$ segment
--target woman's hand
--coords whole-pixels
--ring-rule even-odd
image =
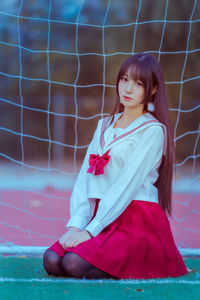
[[[65,249],[69,247],[74,247],[90,239],[91,238],[90,234],[86,231],[72,232],[69,231],[63,235],[59,241],[60,245]]]
[[[78,228],[74,227],[69,227],[67,232],[61,236],[61,237],[59,241],[60,245],[64,248],[66,247],[65,244],[66,241],[67,243],[68,238],[75,233],[80,232],[82,231]]]

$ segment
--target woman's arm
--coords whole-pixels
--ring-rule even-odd
[[[144,181],[150,172],[160,163],[163,154],[164,138],[163,128],[159,125],[155,125],[149,127],[145,129],[141,136],[135,149],[131,155],[122,169],[120,175],[111,187],[107,191],[99,203],[98,211],[95,217],[85,228],[87,230],[94,236],[98,235],[102,230],[120,216],[120,214],[124,211],[134,198],[141,186]]]
[[[78,177],[74,186],[72,194],[70,200],[70,215],[71,217],[66,227],[76,227],[82,230],[83,230],[90,220],[92,216],[91,215],[91,209],[90,205],[91,205],[88,199],[87,184],[87,180],[89,175],[87,171],[89,164],[89,157],[91,153],[96,153],[97,149],[97,146],[99,142],[99,133],[100,135],[99,129],[101,125],[102,120],[100,120],[97,127],[92,140],[89,146],[81,168]]]

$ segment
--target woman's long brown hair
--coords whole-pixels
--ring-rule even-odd
[[[116,90],[117,94],[116,101],[114,108],[110,115],[111,120],[110,125],[114,120],[114,114],[124,111],[124,106],[120,103],[120,99],[118,89],[119,82],[123,75],[129,72],[129,76],[130,76],[135,80],[139,80],[143,82],[145,90],[144,108],[147,112],[147,103],[152,102],[155,106],[155,111],[150,113],[165,126],[167,131],[167,147],[165,156],[163,155],[162,161],[159,170],[159,177],[154,185],[158,188],[159,203],[164,210],[170,215],[171,214],[172,198],[172,179],[173,173],[174,151],[174,147],[171,123],[169,116],[169,112],[166,97],[165,85],[163,75],[159,64],[157,60],[152,55],[140,53],[132,56],[127,59],[123,64],[120,69],[118,74],[116,86]],[[152,96],[152,89],[156,87],[157,89],[156,93]]]

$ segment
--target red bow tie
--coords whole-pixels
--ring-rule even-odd
[[[89,173],[93,173],[95,171],[94,175],[99,175],[104,174],[104,170],[105,164],[106,166],[110,159],[110,155],[108,155],[108,154],[110,150],[109,149],[106,153],[101,156],[94,154],[90,154],[89,160],[89,164],[90,166],[87,171]]]

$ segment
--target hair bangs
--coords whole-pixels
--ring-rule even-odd
[[[144,84],[145,87],[146,85],[147,79],[145,75],[146,75],[143,69],[139,63],[133,63],[135,64],[130,64],[130,65],[126,67],[125,72],[132,80],[137,81],[139,80],[140,81]]]

